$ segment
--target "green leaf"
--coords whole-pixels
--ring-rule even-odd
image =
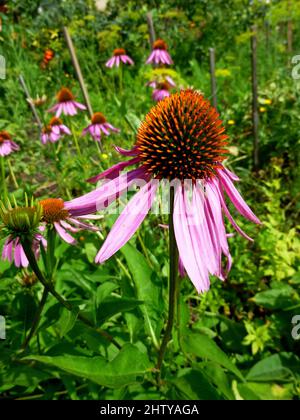
[[[282,382],[293,382],[296,376],[300,378],[300,359],[296,356],[291,353],[279,353],[266,358],[260,361],[252,367],[248,374],[246,378],[248,381],[255,382],[271,382],[275,381]]]
[[[186,353],[190,353],[198,357],[212,361],[217,363],[224,367],[233,373],[238,377],[243,380],[244,380],[243,376],[237,367],[232,363],[228,357],[218,346],[214,341],[214,340],[204,334],[191,332],[184,335],[182,341],[183,348]]]
[[[277,288],[261,292],[256,294],[253,299],[256,304],[265,308],[270,309],[286,309],[293,306],[297,301],[293,300],[293,296],[295,292],[293,288],[287,285],[283,287]]]
[[[106,298],[115,290],[118,288],[118,285],[115,283],[107,281],[108,282],[106,282],[102,284],[97,288],[96,299],[97,306],[99,306],[104,300]]]
[[[61,316],[57,323],[55,325],[58,330],[58,331],[60,338],[64,337],[73,328],[78,316],[79,310],[75,309],[72,311],[70,311],[65,308],[63,308]]]
[[[36,369],[31,366],[9,366],[9,370],[0,373],[0,383],[1,385],[0,390],[4,391],[12,388],[16,386],[24,387],[28,388],[30,387],[34,389],[40,382],[45,381],[49,379],[55,375],[53,375]]]
[[[127,243],[121,250],[126,259],[127,263],[135,284],[137,298],[145,302],[141,307],[144,318],[147,332],[152,338],[155,344],[158,345],[158,337],[161,331],[163,323],[163,308],[164,310],[162,295],[162,286],[161,281],[153,270],[149,266],[143,255],[131,245]]]
[[[136,347],[130,344],[126,344],[112,361],[108,361],[101,356],[93,357],[76,356],[67,354],[63,354],[60,356],[45,356],[33,355],[25,357],[24,360],[34,360],[57,368],[67,373],[90,380],[100,385],[112,388],[116,388],[131,384],[143,379],[143,375],[151,368],[147,355],[138,350]]]
[[[179,393],[177,397],[181,399],[192,400],[221,400],[222,398],[213,385],[207,378],[205,374],[199,369],[184,369],[179,372],[179,377],[171,381],[171,382],[176,388]]]
[[[239,395],[245,400],[288,400],[292,400],[293,396],[293,384],[286,384],[282,385],[271,383],[248,382],[245,384],[237,384]]]
[[[136,300],[136,299],[116,297],[108,297],[101,303],[98,309],[97,318],[98,323],[102,323],[106,320],[119,313],[122,313],[130,311],[134,309],[139,305],[143,304],[143,301]]]

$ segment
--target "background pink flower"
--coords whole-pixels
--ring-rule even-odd
[[[56,104],[47,111],[50,112],[56,113],[56,117],[59,117],[61,114],[73,116],[77,114],[78,109],[82,110],[86,110],[86,106],[74,100],[75,99],[73,95],[69,89],[64,87],[58,92],[57,97],[58,103]]]
[[[97,112],[92,116],[91,120],[91,124],[86,127],[82,132],[82,135],[85,135],[89,133],[93,138],[95,140],[100,142],[101,140],[101,133],[102,133],[107,136],[110,135],[110,131],[117,133],[121,131],[117,128],[116,128],[109,123],[107,121],[105,117],[101,112]]]
[[[4,157],[5,156],[9,155],[14,152],[19,150],[19,146],[14,142],[12,140],[10,135],[5,131],[0,131],[0,156]]]
[[[106,63],[106,67],[111,68],[114,66],[119,67],[121,63],[125,64],[134,65],[134,61],[127,55],[125,49],[121,48],[114,50],[113,55]]]
[[[62,120],[56,117],[53,117],[50,121],[48,125],[44,127],[41,136],[41,140],[43,144],[50,142],[54,143],[58,141],[63,135],[71,135],[71,131],[70,130],[67,126],[63,124]]]
[[[170,55],[167,50],[167,45],[164,40],[158,39],[153,44],[152,51],[146,62],[146,64],[158,64],[171,65],[174,63],[173,62]]]

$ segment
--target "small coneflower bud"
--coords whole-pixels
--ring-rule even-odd
[[[64,201],[61,199],[57,199],[49,198],[51,199],[46,199],[39,202],[39,203],[43,210],[43,220],[44,222],[53,224],[54,222],[58,222],[62,220],[66,220],[69,216],[69,212],[64,208]]]
[[[74,96],[71,91],[67,88],[63,87],[57,94],[57,99],[59,103],[65,102],[72,101],[74,100]]]
[[[35,285],[38,281],[38,280],[35,274],[33,273],[29,273],[28,274],[27,269],[22,276],[17,278],[18,282],[24,287],[29,288]]]
[[[192,90],[185,90],[166,98],[153,107],[147,115],[138,132],[137,137],[138,154],[149,174],[161,179],[207,179],[215,174],[215,170],[219,167],[228,152],[225,148],[227,137],[224,133],[224,128],[217,112],[201,94]]]
[[[6,208],[4,203],[0,201],[0,217],[2,221],[2,227],[5,232],[13,236],[33,235],[36,231],[40,223],[42,216],[43,211],[40,205],[33,202],[33,200],[29,203],[26,198],[26,204],[22,207],[18,206],[15,201],[14,208],[8,199]]]

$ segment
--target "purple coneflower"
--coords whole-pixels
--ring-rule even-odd
[[[146,62],[146,64],[160,64],[171,65],[174,63],[173,62],[167,50],[167,45],[164,40],[158,39],[153,44],[152,51]]]
[[[82,219],[99,219],[99,216],[95,216],[85,213],[84,211],[80,214],[73,215],[72,208],[72,202],[69,202],[67,207],[62,199],[49,198],[41,201],[39,203],[42,208],[43,212],[42,218],[42,222],[47,225],[52,224],[60,237],[66,242],[73,245],[76,244],[76,241],[70,233],[76,233],[83,230],[98,231],[98,228],[83,221]]]
[[[0,156],[3,157],[9,155],[14,152],[19,150],[19,146],[14,142],[12,140],[10,134],[5,131],[0,131]]]
[[[14,265],[18,268],[27,268],[29,264],[19,237],[14,238],[10,235],[6,240],[4,244],[2,255],[2,260],[7,260],[11,263],[14,262]],[[39,255],[40,244],[42,243],[45,248],[47,246],[47,242],[44,237],[40,234],[35,234],[32,243],[32,249],[37,259]]]
[[[92,117],[91,120],[91,124],[86,127],[82,132],[82,135],[85,135],[89,133],[93,138],[95,140],[99,142],[101,141],[101,133],[102,133],[107,136],[110,135],[110,131],[117,133],[121,131],[117,128],[116,128],[109,123],[107,121],[104,115],[100,112],[96,112]]]
[[[259,220],[245,202],[232,182],[240,180],[236,175],[224,167],[223,162],[228,152],[226,148],[227,140],[222,123],[215,108],[198,92],[188,89],[172,95],[155,105],[147,115],[138,132],[136,145],[131,151],[119,150],[123,155],[133,157],[129,161],[119,163],[103,173],[103,177],[113,178],[94,191],[71,202],[74,214],[83,210],[92,212],[106,207],[139,178],[147,182],[128,203],[111,230],[96,258],[96,263],[103,263],[115,253],[134,235],[149,211],[153,203],[159,180],[167,180],[175,184],[173,221],[176,240],[182,265],[199,293],[210,288],[209,274],[217,276],[223,281],[231,267],[231,258],[223,216],[225,215],[236,230],[248,240],[252,240],[235,222],[225,202],[225,193],[240,214],[255,223],[260,224]],[[119,171],[132,164],[139,164],[138,168],[120,176]],[[222,263],[222,254],[227,258],[227,264],[224,270]]]
[[[44,127],[42,131],[41,138],[42,144],[45,144],[49,142],[54,143],[58,141],[63,135],[71,135],[71,131],[70,130],[67,126],[63,124],[62,120],[56,117],[53,117],[50,121],[48,125]]]
[[[168,82],[164,82],[160,83],[157,83],[155,88],[153,91],[152,95],[152,99],[157,102],[158,102],[171,95],[170,90],[171,87]]]
[[[65,115],[69,115],[73,116],[77,114],[77,109],[84,110],[86,110],[86,106],[74,100],[75,99],[71,91],[67,88],[63,87],[57,94],[57,99],[58,103],[56,104],[47,111],[49,112],[56,113],[56,117],[59,117],[62,113]]]
[[[111,68],[114,66],[119,67],[120,63],[132,65],[134,64],[134,62],[126,53],[125,49],[121,48],[120,48],[113,50],[113,55],[106,63],[106,67]]]

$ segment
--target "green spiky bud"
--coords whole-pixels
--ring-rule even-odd
[[[14,196],[12,199],[12,203],[8,198],[5,203],[0,200],[0,209],[1,229],[6,235],[8,234],[14,237],[30,236],[34,234],[37,230],[42,218],[43,214],[43,209],[39,203],[35,203],[33,199],[29,200],[25,195],[25,206],[19,206],[16,201]]]

